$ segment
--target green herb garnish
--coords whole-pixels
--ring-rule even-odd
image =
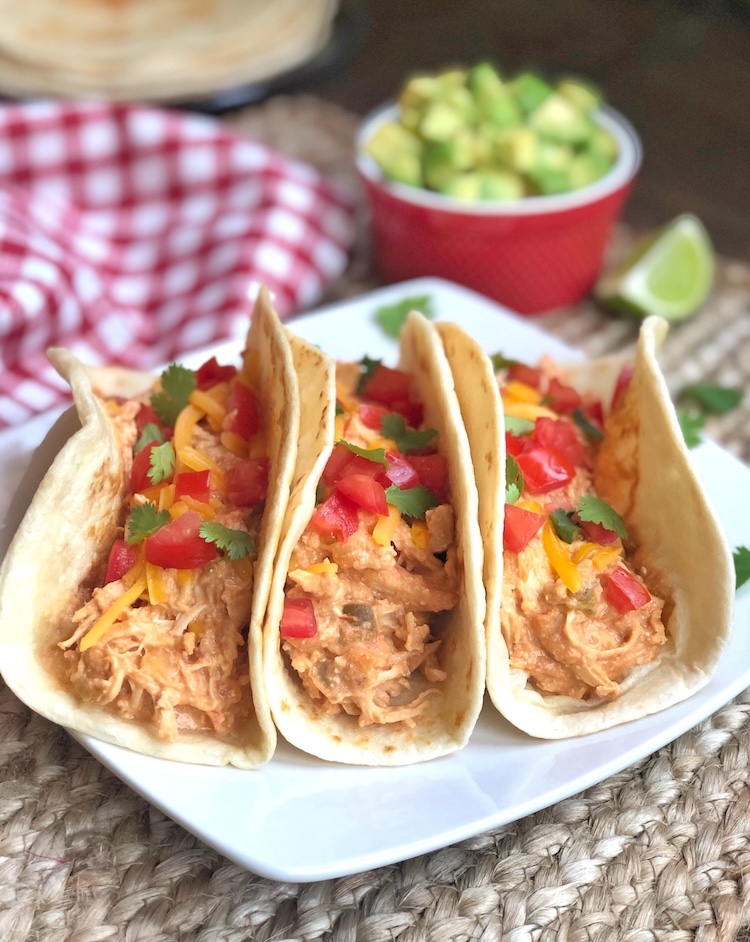
[[[573,419],[582,431],[591,438],[599,441],[603,440],[603,435],[602,431],[591,423],[584,414],[581,409],[575,409],[573,413]]]
[[[694,401],[705,411],[716,414],[725,414],[738,406],[743,396],[743,390],[736,388],[730,388],[715,384],[698,383],[687,386],[680,392],[679,400],[689,399]]]
[[[190,395],[196,387],[197,383],[195,372],[177,364],[173,363],[166,369],[161,378],[161,391],[154,393],[151,398],[151,403],[161,421],[170,426],[174,425],[181,411],[187,406]]]
[[[143,428],[140,436],[133,448],[134,455],[152,442],[161,443],[165,440],[160,427],[154,423],[146,423]]]
[[[569,544],[573,543],[579,534],[580,530],[579,526],[573,522],[572,517],[573,512],[566,512],[562,508],[558,508],[550,514],[550,519],[557,535],[563,541]]]
[[[342,439],[337,444],[343,445],[354,454],[375,462],[379,463],[387,467],[390,465],[386,457],[384,448],[366,449]]]
[[[415,430],[408,427],[404,417],[396,413],[388,413],[381,418],[381,432],[383,436],[394,441],[398,450],[404,454],[418,450],[427,445],[437,434],[436,429]]]
[[[506,480],[505,499],[506,503],[515,504],[519,500],[523,490],[524,484],[524,476],[515,458],[511,455],[506,455]]]
[[[152,484],[156,485],[166,480],[173,474],[174,470],[176,457],[173,446],[171,442],[166,442],[156,446],[151,450],[150,459],[150,466],[147,475]]]
[[[127,541],[129,545],[137,544],[153,534],[170,522],[171,518],[167,510],[157,511],[155,503],[149,501],[143,504],[132,507],[126,523],[127,533]]]
[[[361,374],[358,383],[356,393],[361,394],[377,368],[381,364],[382,360],[372,359],[366,356],[359,361],[361,370]]]
[[[407,297],[395,303],[379,307],[375,313],[375,319],[385,333],[390,337],[398,339],[402,328],[411,310],[418,310],[428,319],[434,319],[435,315],[432,298],[428,295]]]
[[[534,421],[513,416],[505,415],[504,420],[505,431],[517,436],[521,436],[533,432],[535,425]]]
[[[738,589],[743,585],[750,580],[750,548],[743,546],[739,546],[734,550],[733,555],[736,580],[736,589]]]
[[[243,558],[254,552],[254,541],[249,533],[240,529],[233,529],[215,521],[205,521],[200,525],[199,532],[200,536],[208,543],[214,543],[229,559],[235,561]]]
[[[335,405],[335,415],[337,416],[341,415],[345,413],[345,410],[337,398]]]
[[[417,519],[424,519],[427,510],[437,506],[440,502],[437,497],[430,489],[423,485],[403,489],[392,483],[385,491],[387,502],[393,506],[403,514],[409,517]]]
[[[506,357],[501,353],[498,352],[491,355],[490,356],[493,368],[496,373],[504,369],[507,369],[519,364],[519,361],[514,359],[510,359]]]
[[[678,409],[677,416],[684,440],[688,448],[693,448],[701,444],[702,440],[701,432],[705,423],[705,417],[703,413],[693,409]]]
[[[586,495],[581,498],[577,513],[580,520],[599,524],[606,529],[614,532],[622,539],[627,539],[627,530],[621,517],[607,502],[598,497],[591,495]]]

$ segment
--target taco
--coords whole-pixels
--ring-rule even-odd
[[[484,675],[482,560],[477,521],[478,499],[471,471],[470,454],[448,365],[433,327],[420,314],[412,313],[402,331],[399,369],[366,358],[359,363],[328,363],[325,381],[316,389],[302,385],[297,487],[291,494],[269,602],[264,641],[266,685],[275,724],[286,739],[304,751],[329,760],[370,765],[403,765],[446,754],[465,746],[483,703]]]
[[[219,365],[214,357],[195,371],[173,364],[159,378],[125,369],[86,369],[68,350],[51,349],[49,358],[70,384],[82,426],[63,447],[44,478],[16,534],[0,572],[0,670],[11,689],[36,712],[70,729],[147,754],[180,761],[254,768],[270,759],[277,739],[261,684],[261,631],[272,567],[294,466],[299,419],[297,382],[287,338],[263,289],[254,309],[241,366]]]
[[[730,634],[734,590],[730,549],[691,464],[656,355],[668,327],[662,319],[650,318],[643,324],[632,366],[614,358],[563,366],[546,359],[534,368],[511,361],[503,363],[497,381],[489,357],[455,325],[437,325],[453,372],[470,440],[479,494],[480,523],[485,551],[487,685],[494,705],[510,722],[535,737],[559,738],[592,732],[659,711],[686,698],[707,683]]]

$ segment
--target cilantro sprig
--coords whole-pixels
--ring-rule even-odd
[[[506,455],[506,482],[505,499],[506,503],[515,504],[520,498],[524,485],[524,476],[515,458],[511,455]]]
[[[507,369],[519,364],[518,360],[507,358],[504,354],[497,352],[490,356],[494,371],[497,373],[504,369]]]
[[[686,445],[690,448],[696,447],[702,440],[701,433],[708,415],[723,415],[737,407],[743,398],[742,389],[707,383],[694,383],[683,388],[677,398],[677,415]]]
[[[136,454],[152,442],[161,443],[164,441],[164,436],[159,426],[154,423],[146,423],[143,428],[140,436],[133,447],[134,454]]]
[[[167,510],[157,510],[155,503],[150,501],[132,507],[126,523],[127,541],[130,546],[141,542],[170,522],[171,518]]]
[[[244,558],[253,553],[255,548],[253,539],[249,533],[240,529],[233,529],[215,521],[205,521],[200,525],[199,532],[200,536],[208,543],[214,543],[230,560],[234,561]]]
[[[604,438],[602,431],[590,422],[581,409],[575,409],[573,413],[573,419],[578,426],[587,436],[596,441],[600,441]]]
[[[423,485],[419,485],[409,488],[400,488],[393,483],[385,491],[387,502],[406,516],[417,519],[424,519],[427,510],[438,506],[440,502],[436,495],[430,489]]]
[[[163,373],[161,379],[161,390],[153,394],[151,398],[151,404],[161,421],[166,425],[173,426],[182,410],[187,406],[190,395],[197,386],[197,381],[195,372],[173,362]]]
[[[573,511],[566,511],[559,507],[550,514],[550,519],[557,536],[563,541],[569,544],[573,543],[580,534],[580,527],[573,520]]]
[[[531,420],[505,414],[504,419],[504,426],[506,431],[518,437],[532,432],[535,427],[535,422]]]
[[[362,393],[373,374],[382,361],[378,359],[373,359],[365,355],[359,362],[361,372],[356,391],[358,394]]]
[[[606,529],[615,532],[621,539],[627,539],[627,530],[621,517],[607,502],[593,495],[583,495],[580,500],[577,513],[580,520],[599,524]]]
[[[738,589],[750,580],[750,549],[746,546],[738,546],[733,553],[736,582],[736,589]]]
[[[367,459],[381,464],[387,468],[389,463],[386,457],[384,448],[365,449],[341,438],[337,444],[341,444],[354,454]]]
[[[398,338],[408,315],[413,309],[420,312],[428,319],[434,319],[435,315],[433,299],[428,295],[406,297],[395,303],[381,306],[375,310],[375,319],[386,335],[394,339]]]
[[[404,454],[416,451],[426,446],[437,434],[436,429],[432,428],[421,430],[416,430],[408,427],[404,417],[397,413],[388,413],[381,418],[381,432],[383,436],[394,441],[398,450]]]
[[[175,466],[176,458],[173,446],[171,442],[165,442],[152,448],[150,456],[150,466],[147,475],[152,484],[156,485],[168,479],[173,474]]]

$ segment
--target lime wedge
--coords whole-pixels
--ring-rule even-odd
[[[714,280],[714,258],[711,242],[703,224],[693,215],[683,214],[646,239],[617,267],[601,276],[594,290],[596,297],[605,305],[617,311],[643,318],[649,315],[659,315],[670,321],[681,321],[696,313],[708,296]]]

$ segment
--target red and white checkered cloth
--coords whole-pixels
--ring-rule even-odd
[[[89,363],[115,363],[148,368],[216,340],[245,335],[252,297],[260,283],[268,284],[281,317],[311,305],[344,268],[355,232],[352,202],[313,169],[227,131],[211,119],[145,107],[93,102],[40,102],[0,107],[0,428],[15,424],[64,401],[66,390],[44,355],[49,345],[66,345]]]

